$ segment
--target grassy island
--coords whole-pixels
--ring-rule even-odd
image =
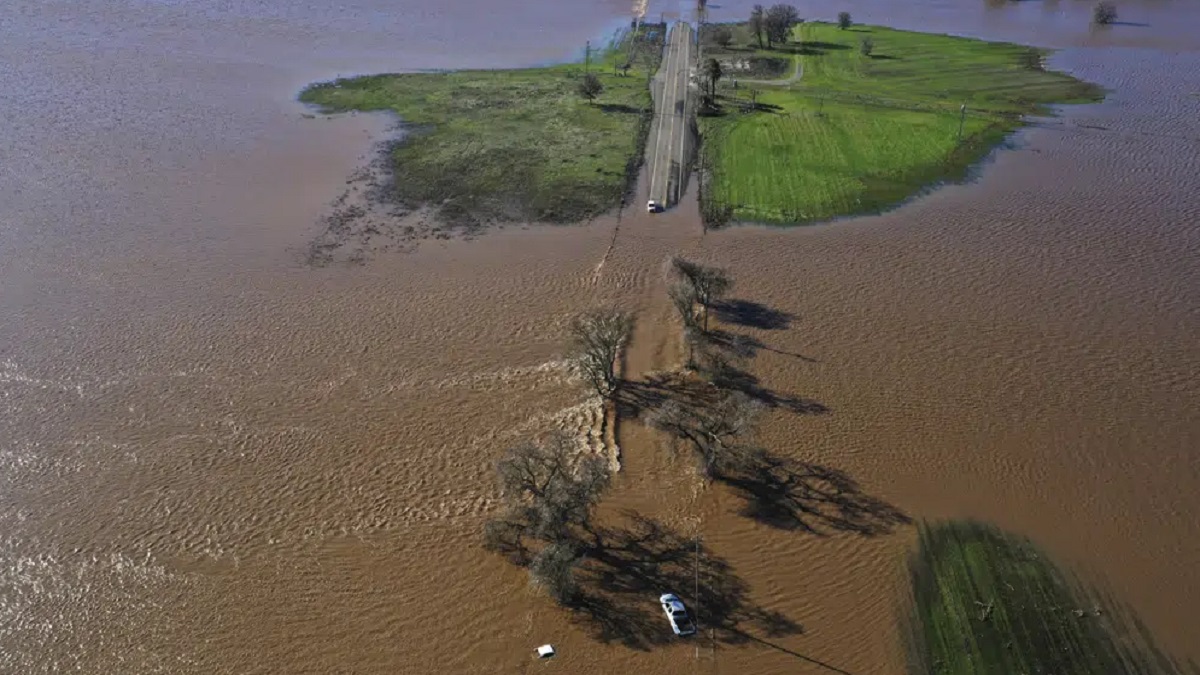
[[[745,25],[705,26],[705,58],[716,58],[723,68],[714,104],[701,119],[707,175],[703,195],[705,212],[737,220],[787,224],[824,220],[839,216],[875,212],[896,205],[936,182],[959,179],[1009,133],[1021,126],[1023,114],[1050,114],[1050,105],[1098,101],[1104,96],[1102,89],[1064,74],[1044,70],[1045,51],[1013,44],[861,26],[842,30],[836,24],[804,23],[794,28],[790,42],[762,50]],[[712,38],[725,32],[725,40]]]
[[[590,64],[578,63],[540,68],[376,75],[345,79],[312,85],[300,93],[300,101],[316,105],[324,113],[355,111],[392,111],[406,124],[405,138],[389,147],[392,179],[381,187],[381,198],[411,209],[430,207],[442,221],[469,227],[496,221],[576,222],[617,207],[640,166],[652,103],[647,82],[661,59],[662,29],[658,26],[643,26],[641,31],[622,33],[606,50],[591,54]],[[604,90],[591,102],[578,92],[586,70],[599,78]]]

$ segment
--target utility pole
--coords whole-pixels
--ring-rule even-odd
[[[590,40],[586,42],[585,51],[585,73],[589,72],[590,62]]]
[[[960,108],[960,123],[958,131],[958,142],[961,143],[963,127],[965,120],[965,116],[967,108],[964,102]]]

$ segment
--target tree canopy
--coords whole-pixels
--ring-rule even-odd
[[[772,43],[783,44],[789,40],[793,27],[801,22],[797,9],[793,5],[781,4],[775,4],[767,10],[764,19],[764,26],[768,41],[768,47]]]

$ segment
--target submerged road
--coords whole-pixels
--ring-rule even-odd
[[[652,83],[652,94],[655,104],[655,112],[647,145],[647,165],[649,169],[649,198],[665,208],[677,203],[685,187],[692,146],[692,127],[690,98],[694,35],[691,26],[684,22],[678,22],[672,28],[669,34],[662,64]]]

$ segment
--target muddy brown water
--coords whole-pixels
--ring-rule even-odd
[[[639,326],[625,366],[635,374],[672,366],[681,356],[662,295],[661,260],[678,251],[727,265],[737,278],[735,297],[773,309],[757,327],[729,326],[765,344],[752,366],[763,387],[828,407],[824,416],[772,410],[759,440],[778,454],[846,472],[865,495],[915,518],[978,517],[1027,536],[1138,615],[1165,652],[1199,659],[1194,608],[1199,604],[1200,292],[1200,6],[1167,0],[1121,3],[1123,25],[1099,32],[1086,26],[1090,4],[1074,1],[849,3],[855,19],[1065,47],[1051,64],[1112,88],[1111,97],[1020,133],[966,185],[943,188],[887,215],[794,230],[743,227],[704,235],[692,204],[652,219],[638,213],[574,228],[515,227],[468,242],[426,242],[414,254],[377,256],[364,265],[303,266],[300,254],[325,210],[389,124],[366,116],[305,120],[291,98],[303,83],[341,73],[479,65],[522,65],[561,58],[627,15],[629,2],[441,3],[77,2],[16,1],[0,17],[0,112],[0,406],[0,672],[131,673],[532,672],[532,647],[553,641],[561,652],[552,668],[573,672],[901,673],[899,618],[911,525],[881,525],[872,537],[811,517],[812,532],[774,527],[743,515],[738,494],[700,484],[661,438],[631,423],[621,428],[624,467],[603,510],[608,523],[633,510],[684,536],[695,534],[744,586],[745,604],[791,621],[777,636],[748,620],[743,644],[695,642],[638,648],[595,639],[595,624],[573,620],[528,589],[524,574],[478,548],[479,523],[496,508],[489,467],[507,442],[556,424],[591,429],[598,421],[558,362],[565,323],[580,308],[616,302],[639,310]]]

